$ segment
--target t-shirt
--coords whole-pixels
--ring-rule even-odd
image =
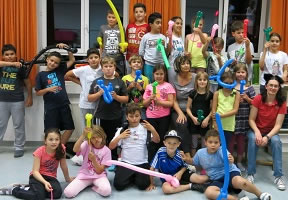
[[[81,167],[77,176],[78,179],[94,179],[104,177],[108,176],[105,170],[100,174],[97,174],[94,167],[93,166],[92,162],[88,159],[88,154],[89,156],[90,149],[89,145],[87,141],[84,141],[81,145],[80,153],[76,154],[78,155],[82,155],[83,157],[83,163]],[[101,165],[103,165],[105,163],[109,160],[111,160],[111,150],[106,146],[101,147],[103,148],[97,149],[92,146],[91,149],[92,152],[95,156],[96,154],[96,161]]]
[[[143,91],[139,91],[136,86],[130,90],[126,90],[128,91],[129,98],[129,102],[131,102],[138,103],[142,108],[143,106],[143,96],[142,96],[146,87],[149,83],[148,77],[141,75],[142,79],[140,80],[139,78],[137,81],[143,89]],[[122,79],[128,88],[131,83],[135,81],[135,78],[130,75],[132,74],[125,75]]]
[[[262,95],[260,94],[253,99],[252,104],[252,105],[258,109],[257,118],[256,116],[255,122],[257,127],[260,131],[262,135],[264,135],[268,133],[272,130],[275,125],[277,116],[279,114],[286,114],[287,110],[286,106],[286,102],[285,102],[280,106],[277,105],[277,101],[276,100],[271,104],[263,103],[262,100]]]
[[[129,23],[126,29],[126,37],[128,45],[127,50],[126,59],[129,60],[129,58],[133,55],[138,55],[140,42],[142,38],[149,30],[150,29],[148,24],[147,23],[140,25],[136,25],[135,23],[131,23],[130,25]]]
[[[118,142],[118,146],[121,146],[121,160],[124,162],[135,165],[140,165],[148,162],[147,140],[147,134],[151,133],[147,131],[147,129],[142,125],[140,124],[136,127],[132,127],[134,128],[128,127],[131,132],[130,136],[128,138],[122,139]],[[119,128],[115,134],[114,138],[112,140],[119,136],[122,129],[123,128]]]
[[[276,54],[271,52],[272,51],[268,51],[266,54],[264,64],[264,71],[261,71],[260,84],[261,85],[265,85],[266,81],[264,79],[264,74],[269,74],[276,75],[282,78],[283,74],[283,65],[288,64],[288,58],[287,54],[281,51],[278,51]],[[261,52],[260,57],[262,56],[263,52]]]
[[[210,91],[207,92],[209,93],[201,94],[197,93],[197,90],[193,90],[189,95],[189,96],[192,100],[192,112],[193,116],[197,116],[197,112],[198,110],[202,110],[203,112],[203,116],[206,117],[208,116],[211,110],[211,101],[213,98],[213,93]]]
[[[243,63],[245,63],[248,70],[248,80],[250,81],[252,79],[253,67],[253,61],[249,64],[246,63],[245,58],[246,51],[246,47],[244,43],[239,44],[235,42],[236,43],[232,43],[234,44],[229,45],[227,52],[228,52],[228,55],[227,55],[229,59],[234,59],[238,62]],[[252,43],[250,41],[250,50],[252,57],[254,53],[254,47]]]
[[[191,35],[193,34],[190,34],[186,36],[187,40],[188,40],[188,44],[187,51],[191,53],[191,61],[192,67],[201,68],[206,68],[207,66],[206,61],[202,53],[203,43],[202,44],[200,37],[198,40],[192,41],[194,40],[194,36]]]
[[[44,145],[35,150],[33,154],[33,156],[38,157],[40,160],[40,164],[39,173],[42,175],[48,176],[56,178],[57,176],[57,171],[59,164],[60,160],[56,160],[54,156],[55,156],[55,153],[51,154],[47,153],[46,150],[46,146]],[[66,148],[62,143],[62,147],[64,150],[64,152]],[[30,172],[30,175],[34,173],[32,172]]]
[[[175,88],[176,94],[176,98],[179,106],[182,111],[186,113],[186,108],[188,97],[190,93],[194,88],[195,76],[197,75],[194,73],[192,73],[192,77],[191,81],[188,84],[184,85],[183,86],[178,83],[178,77],[177,75],[173,77],[172,82],[173,87]]]
[[[76,69],[73,69],[73,71],[74,75],[80,79],[82,90],[80,94],[79,106],[80,108],[89,109],[95,109],[95,102],[89,102],[87,97],[88,97],[90,86],[94,80],[104,75],[103,74],[100,64],[96,69],[91,68],[88,64],[87,66],[80,67]]]
[[[219,66],[219,62],[218,62],[217,58],[213,52],[209,51],[208,53],[207,62],[207,72],[209,76],[212,76],[217,74],[219,70],[222,66]],[[227,57],[225,55],[221,55],[221,59],[223,64],[227,61]],[[217,81],[211,80],[210,79],[210,83],[214,84],[218,84]]]
[[[15,102],[24,101],[24,81],[25,74],[23,68],[18,68],[10,66],[6,66],[8,67],[0,67],[0,101],[3,102]]]
[[[224,177],[225,173],[224,166],[224,160],[222,150],[222,146],[220,146],[218,150],[214,153],[211,153],[213,154],[208,153],[207,148],[203,148],[197,151],[197,152],[193,158],[193,164],[197,166],[201,166],[206,172],[210,180],[217,180],[223,177]],[[229,164],[229,172],[237,171],[240,172],[240,171],[236,166],[235,164]],[[229,153],[227,150],[227,154]]]
[[[109,120],[118,119],[122,117],[121,107],[121,103],[115,100],[114,100],[109,104],[104,101],[103,96],[101,96],[98,101],[99,101],[97,109],[95,113],[95,117],[100,119]],[[104,76],[93,81],[90,87],[90,89],[89,94],[93,94],[98,92],[100,87],[97,83],[98,80],[102,80],[104,81],[104,85],[107,86],[109,82],[111,82],[113,86],[113,90],[117,95],[122,96],[127,96],[127,89],[125,83],[120,79],[116,77],[113,79],[105,79]]]
[[[185,55],[184,54],[184,43],[181,37],[178,37],[174,35],[172,35],[172,47],[171,52],[169,58],[169,63],[171,67],[172,68],[173,68],[175,59],[179,56]],[[169,43],[169,37],[167,37],[167,43]]]
[[[158,169],[160,173],[168,174],[173,176],[174,175],[180,170],[184,167],[188,167],[186,163],[183,161],[179,150],[177,149],[175,154],[173,158],[168,155],[167,152],[167,148],[165,147],[161,147],[157,152],[152,161],[151,165],[154,169]],[[162,182],[165,182],[165,180],[161,178]]]
[[[35,89],[36,91],[51,87],[58,86],[58,88],[56,92],[48,92],[43,96],[44,102],[44,109],[45,111],[61,107],[64,105],[70,104],[66,90],[64,76],[67,71],[67,65],[65,64],[60,64],[57,68],[51,71],[42,71],[37,74],[36,80],[36,84]]]
[[[157,43],[158,39],[161,39],[165,41],[165,45],[166,43],[166,37],[162,34],[152,34],[149,32],[142,37],[139,48],[139,55],[143,57],[144,57],[145,63],[146,64],[154,66],[157,64],[162,64],[164,63],[161,52],[157,50]]]
[[[147,118],[157,118],[167,116],[170,114],[170,108],[165,107],[157,105],[155,105],[153,100],[147,108],[146,113]],[[167,101],[168,99],[168,95],[171,94],[175,94],[175,90],[171,84],[166,82],[163,83],[156,86],[156,95],[157,99],[164,101]],[[145,92],[143,96],[144,99],[148,99],[153,93],[153,88],[151,84],[149,84],[146,88]]]
[[[102,38],[103,50],[101,57],[110,56],[118,60],[122,58],[122,55],[120,51],[119,43],[121,42],[120,31],[118,25],[115,25],[112,29],[110,26],[106,25],[102,25],[100,28],[99,37],[101,37]]]

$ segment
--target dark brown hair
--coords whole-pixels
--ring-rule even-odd
[[[57,133],[55,134],[59,135],[60,142],[57,148],[56,147],[55,158],[57,160],[62,160],[60,159],[64,158],[65,154],[65,152],[62,146],[61,141],[61,136],[60,132],[58,128],[48,128],[50,129],[46,129],[44,133],[45,133],[44,138],[45,142],[47,138],[50,133]]]

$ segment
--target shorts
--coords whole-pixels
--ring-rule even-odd
[[[190,171],[187,169],[183,174],[180,181],[179,180],[180,185],[185,185],[191,183],[190,179],[191,175],[195,172]],[[166,180],[161,178],[162,183],[166,182]]]
[[[236,194],[238,194],[243,190],[239,189],[233,188],[232,181],[233,177],[238,176],[242,176],[239,174],[241,173],[237,171],[233,171],[231,172],[230,173],[230,178],[228,187],[228,191],[229,193],[234,192]],[[224,183],[224,177],[221,178],[217,180],[212,180],[212,182],[208,185],[211,186],[215,186],[221,189],[223,187]]]
[[[45,130],[49,129],[50,128],[57,128],[62,131],[63,130],[71,130],[75,129],[70,107],[68,104],[57,108],[45,111],[44,114],[44,126]]]

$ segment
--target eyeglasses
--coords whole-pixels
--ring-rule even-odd
[[[278,89],[279,87],[279,85],[268,84],[269,89],[270,88],[274,88]]]

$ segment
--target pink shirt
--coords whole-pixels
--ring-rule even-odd
[[[147,118],[156,118],[168,116],[170,113],[170,108],[155,105],[153,101],[152,101],[150,105],[147,108],[146,112]],[[165,82],[156,87],[156,95],[157,99],[159,99],[163,101],[167,101],[168,99],[168,95],[171,94],[175,94],[175,90],[171,84],[167,82]],[[153,93],[153,88],[151,84],[149,84],[146,88],[143,97],[144,99],[148,99]]]
[[[39,172],[41,175],[50,176],[56,178],[57,176],[57,169],[59,165],[60,160],[56,160],[54,156],[55,156],[55,153],[51,154],[48,154],[46,151],[46,146],[44,145],[35,150],[33,154],[33,156],[38,157],[40,160],[40,165]],[[66,148],[62,143],[62,146],[64,150],[64,152]],[[31,171],[30,176],[32,173]]]
[[[92,179],[99,178],[107,176],[107,174],[105,170],[100,174],[97,174],[93,167],[92,163],[88,158],[89,150],[89,146],[87,141],[84,141],[81,145],[81,150],[79,154],[76,155],[82,155],[83,157],[83,163],[81,167],[77,176],[78,179]],[[107,146],[103,146],[101,149],[97,149],[92,146],[91,151],[96,155],[96,159],[99,164],[103,165],[106,161],[111,160],[111,151]]]
[[[275,126],[276,120],[278,114],[286,114],[287,110],[285,101],[280,107],[277,105],[277,101],[275,100],[273,104],[268,105],[268,104],[262,102],[262,95],[258,94],[254,99],[253,98],[252,105],[258,109],[257,117],[256,118],[255,122],[258,129],[260,130],[261,134],[266,134],[270,132],[273,128]]]

